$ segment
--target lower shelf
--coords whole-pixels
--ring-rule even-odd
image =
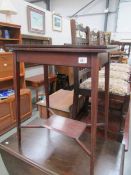
[[[16,134],[15,134],[0,144],[0,153],[10,175],[30,175],[28,174],[35,175],[64,175],[68,174],[73,175],[89,175],[89,163],[90,158],[86,154],[74,140],[68,137],[53,131],[50,131],[45,128],[35,129],[31,129],[24,128],[22,131],[22,143],[21,148],[18,148],[18,142],[17,144]],[[105,141],[98,138],[97,139],[96,153],[95,170],[95,175],[123,175],[124,150],[124,146],[117,142],[109,141]],[[90,137],[86,132],[80,138],[83,143],[88,147],[90,142],[89,141]],[[42,119],[36,119],[30,124],[44,124],[45,121]]]

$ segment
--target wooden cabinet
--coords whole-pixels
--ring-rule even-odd
[[[10,129],[15,126],[16,122],[15,109],[15,96],[13,95],[8,98],[4,100],[0,100],[0,135],[4,133],[4,132],[9,130]],[[30,116],[32,112],[31,97],[31,93],[29,89],[21,89],[20,103],[21,107],[21,119],[24,120]],[[26,102],[26,106],[25,104]]]
[[[0,22],[0,48],[4,49],[5,52],[0,52],[0,90],[9,89],[11,88],[12,90],[14,87],[13,78],[14,73],[13,66],[13,53],[8,51],[8,49],[4,46],[7,44],[19,44],[21,43],[21,39],[20,26],[12,24],[4,23]],[[15,112],[15,98],[13,94],[12,96],[6,99],[2,100],[0,100],[0,135],[7,131],[14,126],[15,126],[16,121]],[[25,74],[24,63],[21,63],[20,66],[20,72],[21,92],[21,118],[24,119],[25,119],[31,115],[31,95],[30,90],[26,89],[25,84],[25,77],[24,79]],[[25,105],[26,102],[26,107]]]
[[[20,33],[21,27],[18,25],[12,24],[0,22],[0,48],[2,48],[7,51],[6,46],[4,45],[9,44],[17,44],[21,43],[22,39],[21,41],[21,31]]]

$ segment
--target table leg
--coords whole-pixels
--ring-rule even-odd
[[[110,70],[109,65],[109,61],[108,64],[105,65],[105,100],[104,107],[105,113],[104,111],[105,115],[104,113],[105,119],[105,139],[107,139],[108,126],[108,122],[109,108],[109,68]]]
[[[44,83],[45,89],[46,103],[46,108],[47,114],[47,118],[49,118],[49,109],[48,111],[49,105],[49,86],[48,73],[48,65],[44,65]]]
[[[14,75],[14,82],[15,98],[15,102],[16,114],[16,118],[17,132],[18,142],[18,146],[20,149],[21,145],[21,133],[20,118],[20,62],[17,61],[18,54],[14,54],[14,72],[15,70]]]
[[[38,87],[35,88],[36,92],[36,104],[39,100],[39,92]],[[37,111],[38,109],[38,104],[37,106]]]
[[[74,90],[73,101],[72,116],[71,116],[74,120],[77,116],[77,112],[78,104],[78,98],[79,92],[78,94],[79,84],[79,74],[78,76],[79,72],[78,73],[79,69],[80,68],[75,67],[73,68],[74,70]]]
[[[92,123],[91,128],[91,153],[90,170],[90,175],[94,175],[94,164],[95,158],[96,142],[96,136],[97,124],[97,120],[98,104],[98,81],[99,75],[98,77],[99,73],[99,60],[97,56],[96,55],[92,55],[91,64],[91,76],[92,80],[91,85],[92,89],[91,87],[91,125]]]

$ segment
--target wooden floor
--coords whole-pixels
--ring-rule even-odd
[[[20,150],[17,145],[16,134],[10,137],[0,145],[0,152],[10,175],[69,175],[89,175],[89,158],[76,142],[72,139],[52,131],[48,131],[47,129],[22,129],[22,145]],[[105,142],[99,138],[97,141],[96,159],[95,168],[95,175],[122,175],[122,169],[124,154],[124,146],[116,142],[109,141]],[[85,143],[86,146],[90,146],[89,143],[89,136],[85,132],[80,139]],[[32,122],[35,124],[45,122],[41,119],[38,119]]]

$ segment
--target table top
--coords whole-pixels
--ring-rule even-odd
[[[91,67],[91,60],[98,59],[100,60],[100,67],[109,61],[108,56],[108,50],[110,50],[110,51],[116,47],[117,46],[109,46],[111,47],[103,46],[85,46],[87,47],[81,46],[83,47],[78,46],[74,46],[54,45],[50,46],[36,45],[15,45],[9,44],[11,45],[7,45],[10,50],[14,51],[17,55],[16,61],[18,62],[35,63],[39,64],[58,65],[83,67]]]
[[[44,45],[32,45],[20,44],[22,45],[14,44],[9,44],[7,45],[6,45],[10,50],[15,51],[32,51],[30,50],[36,51],[40,51],[47,52],[45,51],[55,52],[53,51],[58,52],[77,52],[75,53],[80,52],[93,52],[100,53],[105,52],[109,49],[113,49],[116,48],[116,45],[100,46],[91,45],[89,46],[84,46],[68,45],[46,45],[48,46]]]
[[[65,174],[74,175],[85,175],[85,174],[89,175],[89,158],[86,154],[74,140],[56,132],[52,131],[49,132],[48,130],[43,128],[39,129],[22,129],[22,143],[21,150],[18,149],[17,139],[15,134],[0,144],[0,150],[2,157],[6,164],[7,169],[17,174],[17,170],[20,175],[26,174],[24,175],[30,174],[30,169],[32,175],[47,175],[67,175]],[[96,156],[95,169],[95,175],[120,175],[122,167],[122,161],[124,153],[124,146],[116,142],[110,141],[105,141],[100,138],[97,138]],[[89,143],[90,136],[84,133],[81,138],[82,142],[88,147],[90,142]],[[37,119],[32,122],[32,124],[41,124],[45,121],[41,119]],[[10,159],[10,155],[12,156],[12,164],[9,163]],[[16,163],[13,163],[14,159],[16,159]],[[47,174],[41,173],[43,172],[48,172]],[[12,165],[12,170],[11,168]]]

